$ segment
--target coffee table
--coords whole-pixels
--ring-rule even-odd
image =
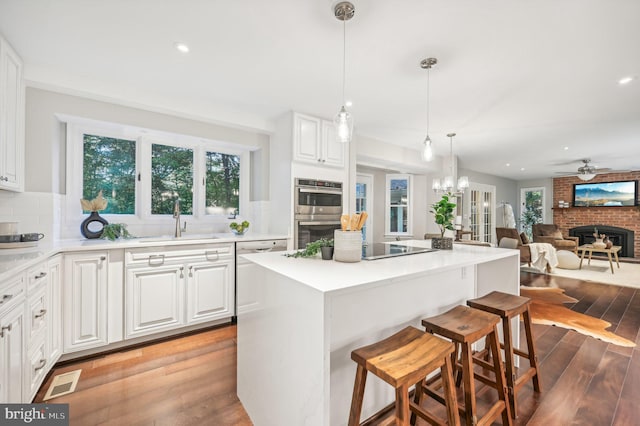
[[[606,253],[609,261],[612,274],[614,273],[612,254],[619,269],[620,267],[619,260],[617,252],[621,250],[621,246],[613,246],[610,248],[598,248],[594,247],[590,244],[586,244],[578,247],[577,250],[582,252],[581,255],[579,269],[581,269],[585,253],[589,253],[588,262],[589,266],[593,252],[600,253]]]

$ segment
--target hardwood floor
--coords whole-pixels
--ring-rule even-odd
[[[65,365],[54,370],[55,374],[82,368],[82,374],[75,392],[49,401],[70,404],[70,425],[118,424],[124,425],[251,425],[250,420],[236,395],[236,326],[230,325],[189,336]],[[543,393],[535,394],[529,381],[519,393],[519,416],[514,425],[631,425],[639,423],[640,411],[640,349],[612,345],[562,328],[534,324],[534,334],[541,371]],[[521,280],[522,285],[542,287],[559,287],[578,300],[570,309],[609,321],[612,325],[609,330],[640,344],[640,290],[546,275],[522,272]],[[35,402],[40,402],[50,382],[50,377],[37,394]]]

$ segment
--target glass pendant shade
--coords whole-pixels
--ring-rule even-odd
[[[434,191],[438,191],[441,190],[441,186],[440,179],[433,179],[432,184],[432,188]]]
[[[353,126],[353,117],[346,109],[343,105],[334,119],[334,123],[336,128],[336,132],[338,140],[343,143],[347,143],[351,141]]]
[[[444,176],[442,187],[448,192],[453,188],[453,176],[448,175],[450,176]]]
[[[433,157],[432,142],[429,136],[427,135],[424,141],[424,144],[422,152],[422,159],[427,162],[432,161]]]
[[[594,173],[582,173],[577,175],[578,178],[583,181],[587,181],[592,179],[596,176],[595,175]]]
[[[468,176],[461,176],[458,180],[458,189],[459,191],[463,191],[469,187],[469,181]]]

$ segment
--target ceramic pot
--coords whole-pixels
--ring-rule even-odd
[[[450,238],[447,237],[443,238],[432,238],[431,241],[431,247],[435,249],[440,249],[451,250],[453,247],[453,238]]]
[[[606,247],[606,243],[600,238],[597,238],[593,244],[592,242],[592,246],[595,248],[602,249]]]
[[[321,247],[321,255],[323,260],[332,260],[333,258],[334,251],[334,247],[328,246],[330,247]]]
[[[100,216],[97,211],[93,211],[81,224],[80,229],[81,233],[85,238],[89,239],[93,239],[100,238],[103,232],[104,226],[108,224],[108,221]]]

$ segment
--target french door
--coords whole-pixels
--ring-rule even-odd
[[[465,218],[468,218],[468,224],[472,240],[493,243],[495,242],[496,198],[496,190],[495,186],[470,182],[469,190],[464,195],[465,202],[464,204]]]
[[[366,210],[368,217],[362,229],[362,233],[363,243],[368,244],[373,243],[373,208],[374,204],[373,197],[373,175],[365,174],[357,174],[356,181],[356,213],[360,213]]]

